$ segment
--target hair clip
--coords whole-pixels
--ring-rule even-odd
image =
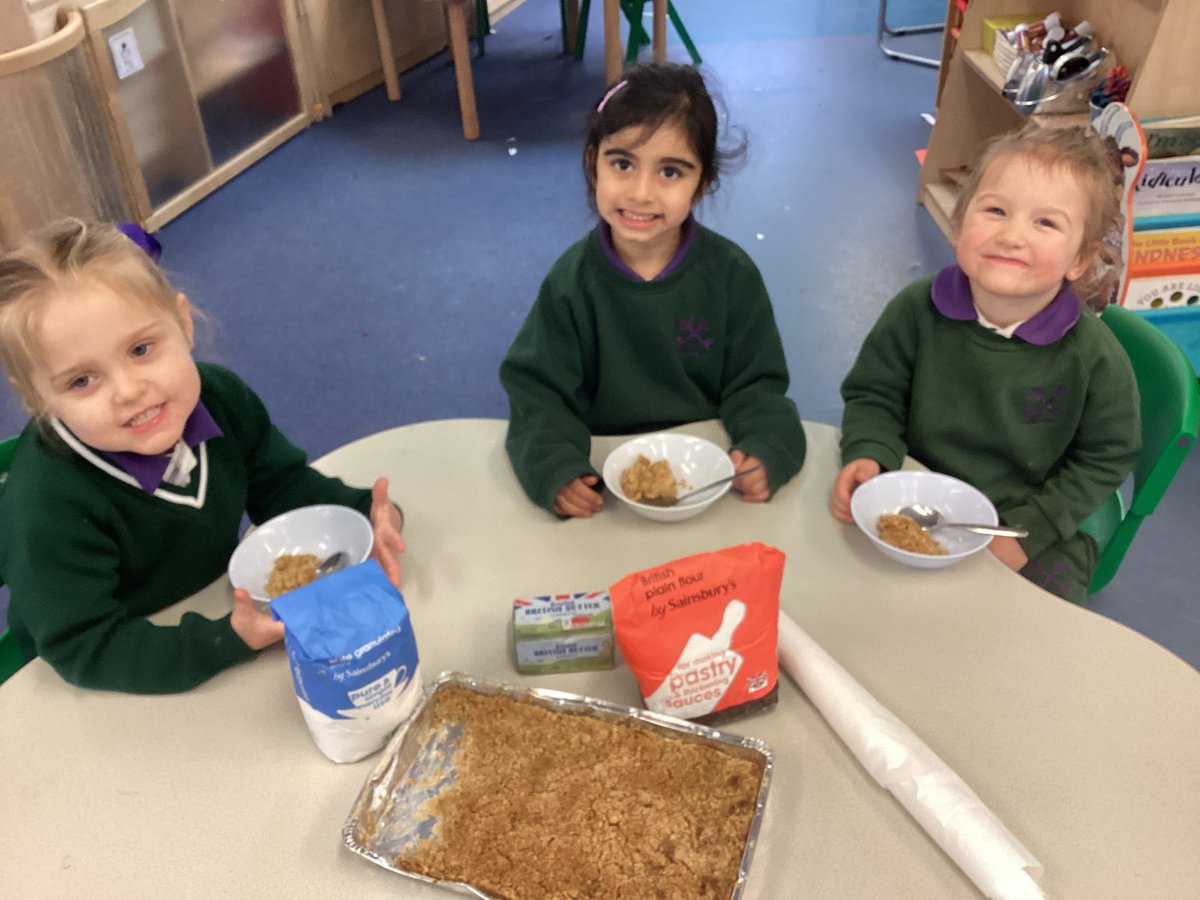
[[[606,93],[599,103],[596,109],[597,113],[602,112],[605,106],[612,97],[619,91],[628,84],[627,80],[621,80],[611,88]]]
[[[152,235],[147,232],[138,224],[134,222],[122,222],[116,224],[116,228],[137,245],[156,263],[160,260],[162,253],[161,243]]]

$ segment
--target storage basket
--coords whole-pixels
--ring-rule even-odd
[[[1090,94],[1104,76],[1107,66],[1107,60],[1094,65],[1085,72],[1066,81],[1048,81],[1049,88],[1052,92],[1033,102],[1012,101],[1014,108],[1023,115],[1072,115],[1089,112]]]

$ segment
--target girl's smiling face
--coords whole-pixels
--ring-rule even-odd
[[[624,261],[637,271],[640,263],[658,264],[659,271],[670,259],[680,242],[681,228],[703,191],[704,177],[701,163],[679,123],[667,121],[650,134],[642,126],[632,126],[613,133],[601,141],[596,151],[595,172],[596,205],[600,215],[611,228],[614,246]]]
[[[1094,249],[1082,247],[1089,201],[1080,179],[1068,170],[1022,155],[1015,154],[997,159],[989,165],[967,207],[955,241],[957,261],[970,280],[975,305],[990,321],[1002,326],[1030,318],[1050,303],[1066,281],[1074,281],[1087,269]]]
[[[84,283],[69,297],[61,296],[47,302],[35,333],[41,363],[34,379],[41,415],[58,417],[83,443],[101,451],[166,454],[181,437],[187,420],[200,398],[200,377],[191,353],[193,338],[191,315],[185,298],[179,294],[176,314],[160,305],[122,298],[100,283]]]

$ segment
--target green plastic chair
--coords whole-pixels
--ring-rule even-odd
[[[1200,390],[1196,373],[1183,351],[1161,331],[1135,312],[1114,305],[1106,308],[1100,318],[1122,345],[1130,358],[1140,394],[1142,448],[1134,465],[1132,501],[1127,505],[1119,490],[1080,526],[1097,541],[1101,556],[1089,590],[1091,595],[1104,588],[1116,573],[1144,518],[1152,514],[1197,438],[1200,430]]]
[[[634,62],[642,48],[651,44],[651,40],[642,23],[645,4],[648,0],[620,0],[620,8],[631,26],[626,47],[625,62]],[[687,50],[694,65],[701,65],[702,59],[675,8],[673,2],[668,2],[667,10],[669,19]],[[590,0],[582,0],[580,11],[574,50],[576,61],[582,61],[584,54],[590,5]]]
[[[0,685],[30,660],[15,633],[6,628],[0,634]],[[13,437],[0,442],[0,485],[6,479],[11,466],[18,438]],[[0,579],[0,588],[5,583]]]

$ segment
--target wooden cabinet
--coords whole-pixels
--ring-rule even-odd
[[[95,0],[80,8],[87,33],[95,87],[102,104],[133,217],[153,232],[310,124],[313,119],[305,71],[295,52],[295,25],[288,8],[277,0],[241,0],[237,4],[213,0]]]
[[[994,135],[1020,127],[1026,119],[999,93],[1004,77],[983,47],[982,20],[986,17],[1021,14],[1041,5],[1022,0],[969,0],[956,41],[946,40],[937,112],[919,182],[918,198],[947,236],[951,230],[950,217],[958,193],[952,173],[973,162],[983,143]],[[1200,0],[1049,0],[1040,11],[1060,10],[1064,24],[1073,25],[1085,19],[1091,23],[1100,44],[1112,52],[1111,64],[1123,63],[1133,76],[1132,86],[1126,102],[1135,115],[1142,118],[1200,113],[1200,66],[1196,60],[1196,43],[1200,30]],[[1077,115],[1040,115],[1032,117],[1047,126],[1087,122],[1087,114]],[[953,0],[948,3],[948,27],[957,21],[959,13]]]

